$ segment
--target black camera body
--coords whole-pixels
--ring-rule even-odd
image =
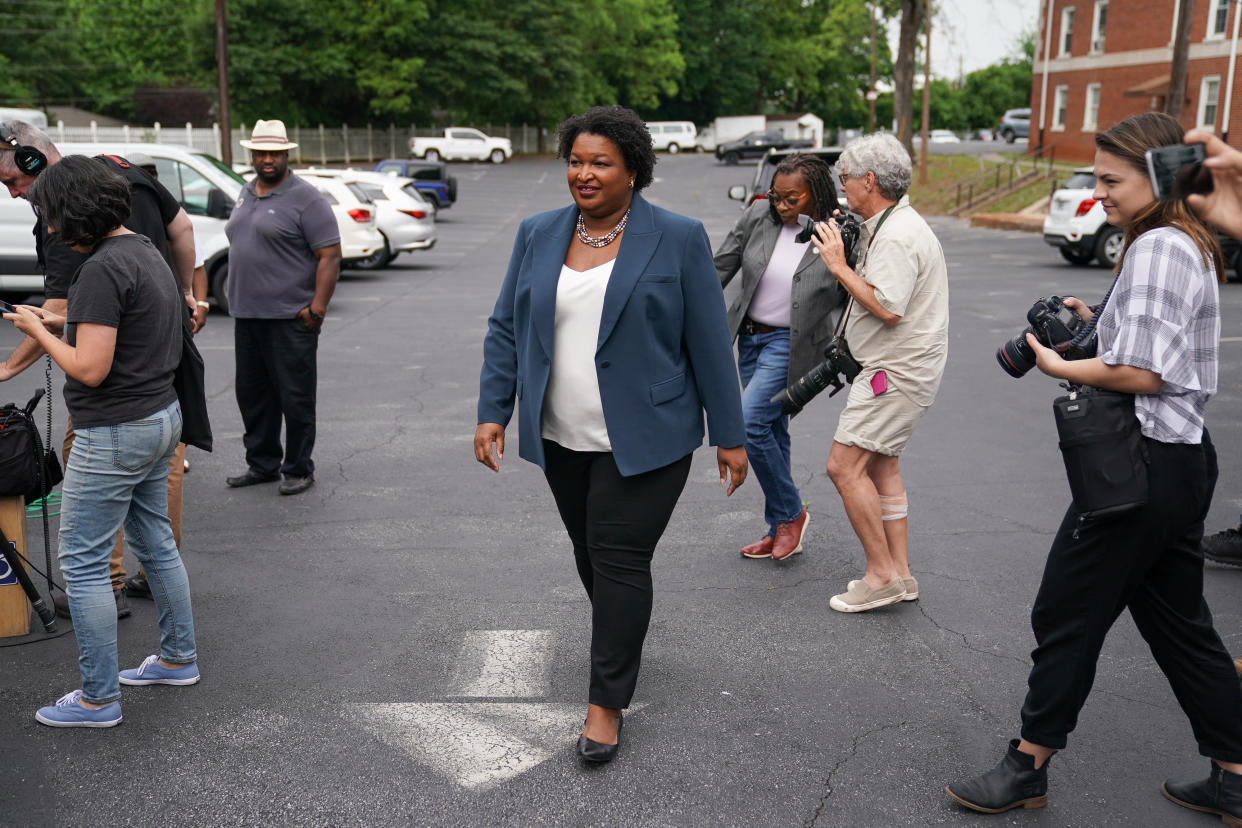
[[[819,393],[830,387],[829,398],[844,388],[845,382],[852,383],[863,368],[853,356],[843,336],[834,336],[824,349],[825,359],[769,401],[782,403],[782,413],[789,415],[797,414]]]
[[[861,225],[853,215],[848,213],[843,213],[833,217],[839,229],[842,239],[846,262],[852,268],[856,265],[857,258],[855,249],[861,232]],[[795,238],[795,242],[800,244],[809,242],[813,236],[816,225],[821,223],[804,214],[799,214],[797,219],[802,228]]]
[[[1039,298],[1028,311],[1026,316],[1029,326],[1015,337],[1002,345],[996,352],[997,363],[1012,377],[1020,378],[1036,365],[1036,354],[1026,340],[1026,335],[1031,332],[1043,346],[1058,350],[1065,359],[1081,359],[1092,355],[1095,350],[1094,336],[1075,346],[1070,345],[1083,325],[1081,318],[1066,306],[1062,297],[1055,296]]]

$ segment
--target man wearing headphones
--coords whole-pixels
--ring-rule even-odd
[[[128,182],[131,194],[131,216],[124,226],[149,238],[162,254],[182,286],[189,308],[196,309],[192,286],[195,257],[193,225],[177,200],[149,174],[119,157],[99,156],[102,162]],[[53,142],[41,129],[21,121],[0,122],[0,181],[14,198],[23,197],[40,172],[62,159]],[[44,274],[44,309],[61,316],[66,313],[69,284],[86,256],[69,248],[36,217],[34,236],[39,265]],[[130,615],[124,587],[132,594],[151,597],[141,572],[127,581],[123,563],[123,541],[119,534],[112,558],[111,575],[119,618]],[[179,549],[185,446],[180,444],[170,463],[168,482],[168,508],[174,534]],[[0,382],[13,378],[34,363],[44,352],[35,339],[27,336],[0,365]],[[58,614],[68,617],[67,597],[58,592],[54,599]],[[66,463],[73,438],[72,423],[63,444]]]

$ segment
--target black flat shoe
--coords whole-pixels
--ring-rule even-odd
[[[617,754],[620,742],[621,732],[623,725],[623,713],[618,719],[617,744],[610,745],[597,742],[584,736],[580,736],[577,743],[577,753],[586,761],[597,763],[603,763],[611,761]]]

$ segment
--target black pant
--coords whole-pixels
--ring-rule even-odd
[[[311,457],[315,440],[315,421],[318,330],[311,330],[299,319],[259,319],[237,318],[235,322],[235,391],[245,431],[246,463],[255,473],[266,476],[304,477],[313,475],[314,465]],[[287,430],[283,452],[280,440],[282,418]]]
[[[1177,445],[1144,439],[1150,455],[1148,505],[1119,517],[1080,526],[1077,513],[1071,505],[1055,537],[1032,613],[1032,625],[1038,645],[1033,652],[1028,694],[1022,710],[1022,735],[1027,741],[1054,749],[1062,749],[1093,684],[1097,659],[1106,635],[1121,611],[1127,607],[1189,719],[1201,753],[1223,761],[1242,762],[1242,694],[1231,658],[1216,632],[1203,593],[1203,558],[1199,546],[1217,475],[1216,453],[1205,430],[1202,445]]]
[[[628,478],[621,475],[610,452],[575,452],[544,439],[546,477],[573,545],[579,575],[592,604],[592,623],[590,703],[609,708],[628,708],[636,686],[642,649],[653,605],[651,565],[654,550],[669,520],[689,475],[691,454],[667,466]]]

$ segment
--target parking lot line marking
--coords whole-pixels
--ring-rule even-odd
[[[458,656],[448,696],[494,698],[501,697],[534,698],[546,697],[550,688],[550,660],[552,649],[552,632],[548,630],[474,630],[467,632]]]
[[[349,706],[348,713],[382,743],[398,749],[467,789],[481,790],[515,777],[548,759],[558,750],[567,748],[581,728],[584,705],[523,703],[411,703],[407,704],[358,704]]]

